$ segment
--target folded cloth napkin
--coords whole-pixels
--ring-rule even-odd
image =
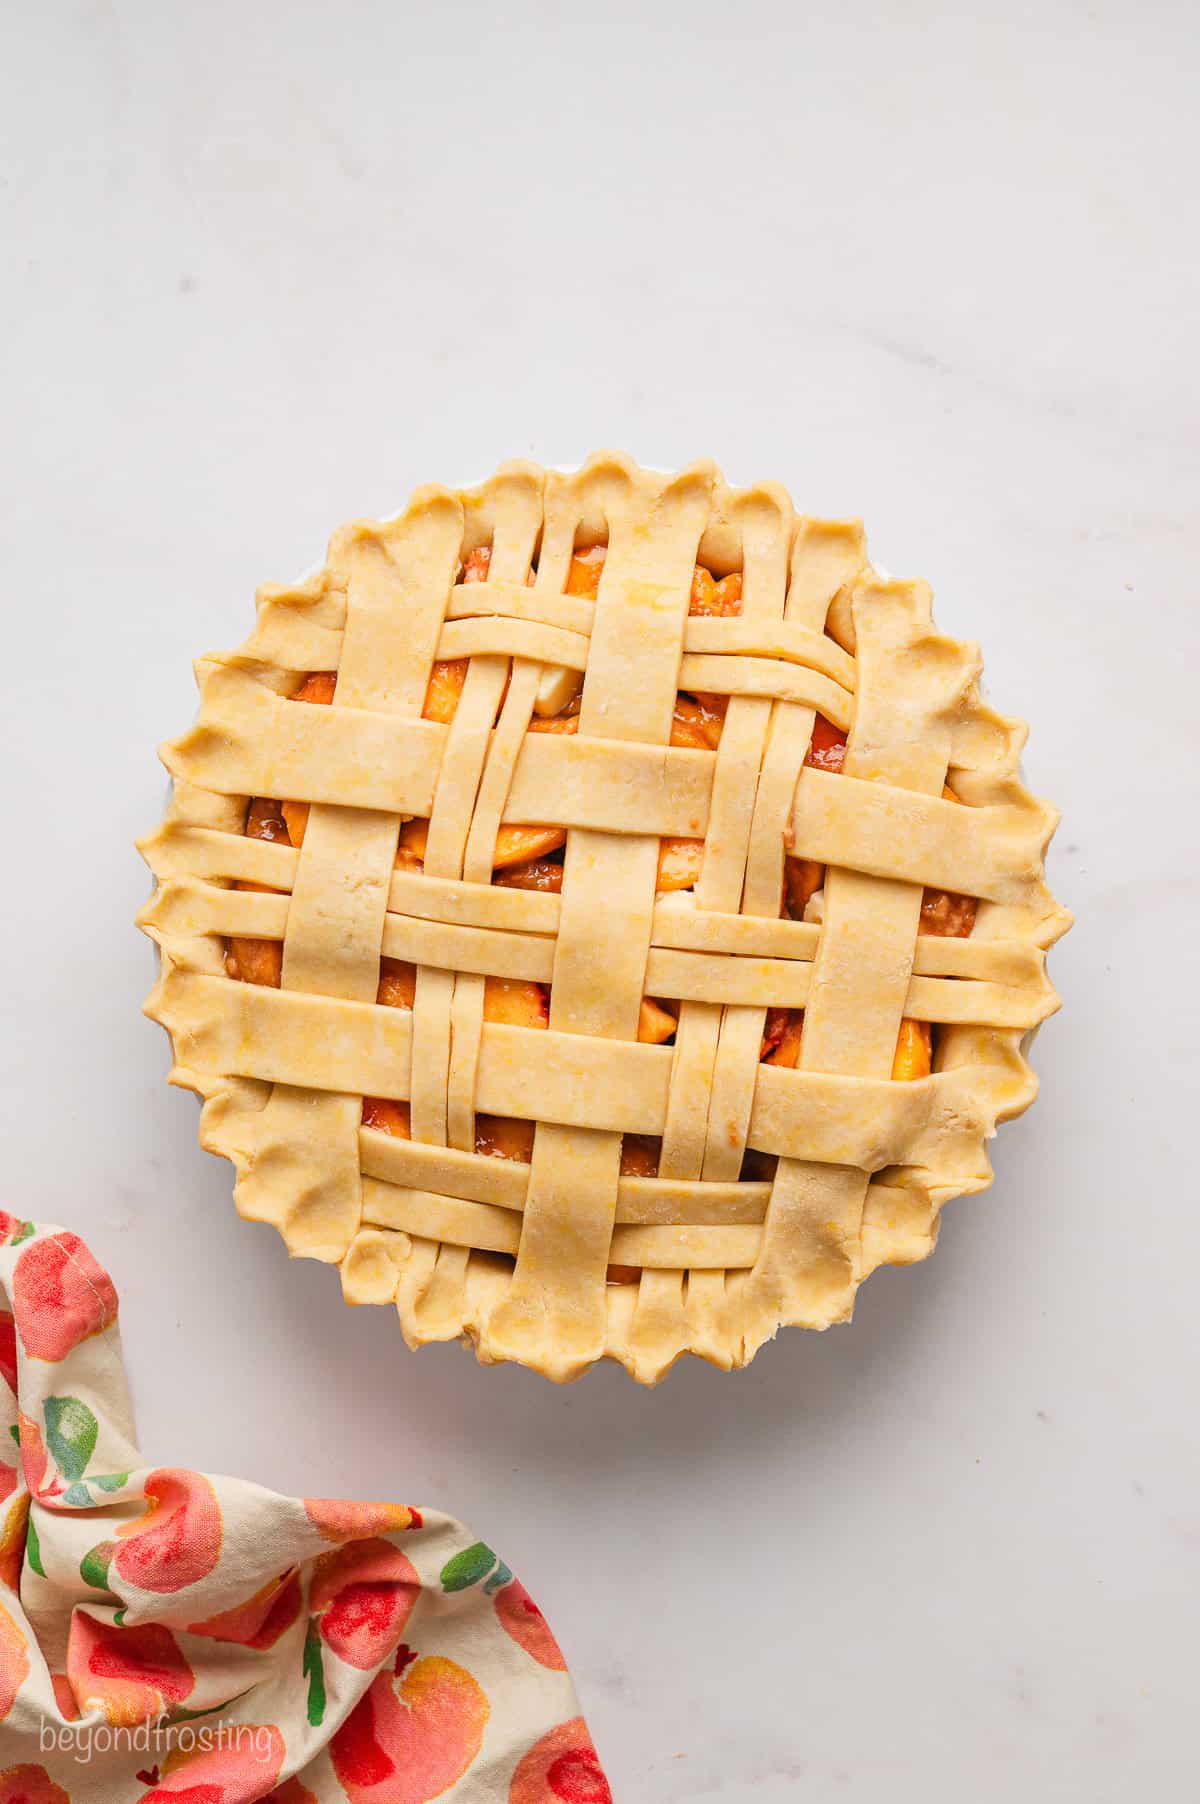
[[[76,1234],[0,1216],[0,1365],[12,1463],[0,1452],[0,1804],[252,1804],[420,1804],[438,1797],[479,1804],[612,1804],[556,1640],[526,1590],[491,1549],[449,1516],[394,1504],[282,1497],[248,1482],[144,1464],[135,1443],[117,1325],[118,1297],[112,1281]]]

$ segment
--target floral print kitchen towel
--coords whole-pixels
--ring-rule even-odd
[[[115,1285],[76,1234],[0,1216],[0,1535],[0,1804],[253,1804],[422,1804],[435,1798],[483,1804],[612,1804],[557,1641],[523,1586],[491,1549],[449,1516],[394,1504],[282,1497],[244,1481],[146,1465],[136,1447],[121,1355]]]

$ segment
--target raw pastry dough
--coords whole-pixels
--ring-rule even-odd
[[[160,885],[140,921],[161,947],[162,975],[146,1007],[173,1039],[175,1080],[204,1097],[201,1142],[235,1162],[239,1210],[277,1225],[291,1250],[340,1265],[348,1302],[395,1301],[410,1345],[465,1335],[483,1360],[515,1359],[561,1381],[608,1355],[651,1384],[688,1350],[727,1369],[745,1364],[782,1323],[821,1328],[849,1317],[857,1285],[879,1263],[913,1261],[932,1250],[941,1203],[991,1181],[984,1141],[1036,1093],[1025,1044],[1056,1004],[1044,953],[1070,922],[1044,885],[1043,856],[1057,816],[1023,789],[1017,763],[1025,731],[980,701],[978,653],[934,631],[927,588],[875,576],[857,524],[800,519],[774,484],[733,492],[708,463],[665,477],[607,452],[569,476],[514,462],[475,492],[422,489],[396,519],[342,529],[319,576],[260,594],[257,629],[240,650],[201,661],[198,723],[162,753],[176,783],[165,821],[142,847]],[[493,870],[499,836],[534,822],[557,853],[527,878]],[[250,797],[308,805],[300,844],[244,836]],[[549,1026],[498,1018],[487,1002],[496,983],[549,986]],[[277,942],[277,988],[230,979],[225,947],[239,940]],[[980,899],[969,937],[940,937],[924,886]],[[925,1023],[911,1044],[934,1049],[930,1075],[892,1083],[900,1023]],[[475,1151],[482,1123],[497,1119],[529,1135],[527,1160]],[[379,1006],[381,959],[415,967],[410,1008]],[[818,716],[849,733],[842,771],[809,753]],[[623,1134],[661,1138],[655,1176],[622,1167]],[[781,917],[785,862],[801,902],[824,882],[821,920]],[[306,672],[337,672],[332,706],[293,704]],[[431,673],[452,659],[452,705],[425,718]],[[573,555],[593,545],[594,594],[566,593]],[[363,1097],[383,1099],[411,1139],[363,1123]],[[673,1045],[638,1040],[643,997],[671,998],[652,1018]],[[420,842],[400,830],[411,817],[428,823]]]

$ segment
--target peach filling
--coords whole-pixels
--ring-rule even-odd
[[[494,884],[550,894],[562,891],[565,828],[531,824],[500,827],[493,857]],[[540,983],[487,977],[484,984],[483,1020],[545,1029],[549,1022],[549,989]],[[678,693],[669,744],[687,749],[715,750],[720,742],[729,698],[715,693]],[[307,803],[252,798],[243,830],[250,837],[301,847],[310,810]],[[229,940],[225,967],[231,978],[269,987],[280,986],[282,947],[278,941],[233,936]],[[479,1114],[475,1126],[475,1152],[522,1162],[532,1158],[533,1122]],[[700,875],[704,840],[664,837],[660,842],[656,889],[660,893],[693,889]],[[742,612],[742,577],[735,572],[719,580],[702,565],[695,566],[688,609],[692,616],[729,617]],[[973,931],[975,899],[927,889],[922,901],[921,932],[965,938]],[[767,1064],[794,1069],[798,1062],[803,1028],[802,1009],[767,1009],[760,1058]],[[468,672],[468,660],[439,660],[432,666],[422,717],[448,725],[453,720]],[[906,1018],[901,1024],[892,1071],[893,1079],[910,1080],[929,1075],[932,1064],[931,1025]],[[824,882],[824,868],[807,858],[786,855],[781,913],[799,921]],[[412,964],[383,957],[376,1000],[380,1005],[413,1009],[417,971]],[[678,1025],[678,1003],[645,996],[640,1008],[637,1040],[657,1045],[672,1041]],[[365,1097],[362,1124],[399,1138],[411,1138],[410,1105],[389,1098]],[[805,764],[840,772],[846,749],[846,736],[818,713]],[[607,552],[597,545],[572,555],[565,593],[595,599]],[[623,1176],[654,1177],[659,1172],[660,1142],[651,1136],[624,1135],[620,1167]],[[396,867],[417,872],[423,871],[429,822],[412,818],[399,833]],[[566,734],[578,732],[578,690],[555,715],[532,717],[529,732]],[[292,699],[321,706],[333,702],[337,673],[318,670],[307,675]],[[468,553],[462,572],[463,583],[486,581],[492,552],[483,546]],[[743,1168],[744,1178],[769,1176],[775,1160],[750,1151]],[[609,1282],[636,1281],[639,1268],[609,1266]],[[264,891],[268,886],[238,881],[238,889]]]
[[[977,899],[927,887],[922,896],[920,933],[945,937],[970,937],[977,912]],[[891,1076],[894,1081],[911,1081],[928,1076],[932,1070],[933,1040],[931,1024],[906,1018],[901,1021]],[[791,919],[803,919],[810,900],[824,886],[825,868],[812,860],[788,855],[785,859],[783,913]],[[805,765],[837,773],[842,770],[846,748],[846,736],[818,713]],[[768,1062],[795,1064],[795,1057],[770,1057]],[[958,799],[947,784],[942,793],[947,800]]]

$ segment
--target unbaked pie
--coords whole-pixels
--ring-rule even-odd
[[[859,525],[800,518],[776,485],[733,491],[707,463],[667,477],[604,453],[569,475],[514,462],[469,493],[426,487],[397,518],[338,531],[319,575],[260,593],[256,631],[238,651],[201,660],[198,724],[162,754],[176,784],[164,824],[142,845],[159,885],[140,921],[161,947],[162,974],[146,1008],[172,1035],[175,1080],[202,1095],[201,1143],[235,1162],[239,1211],[277,1226],[291,1251],[338,1264],[348,1302],[394,1302],[410,1345],[466,1336],[484,1360],[515,1359],[562,1380],[607,1354],[650,1383],[688,1350],[726,1368],[745,1364],[782,1323],[821,1328],[848,1317],[858,1283],[880,1263],[910,1263],[932,1250],[941,1203],[991,1181],[983,1141],[1034,1098],[1026,1041],[1057,1004],[1044,953],[1070,922],[1042,880],[1055,813],[1026,793],[1017,771],[1024,730],[980,701],[977,651],[935,633],[926,586],[880,579],[868,563]]]

